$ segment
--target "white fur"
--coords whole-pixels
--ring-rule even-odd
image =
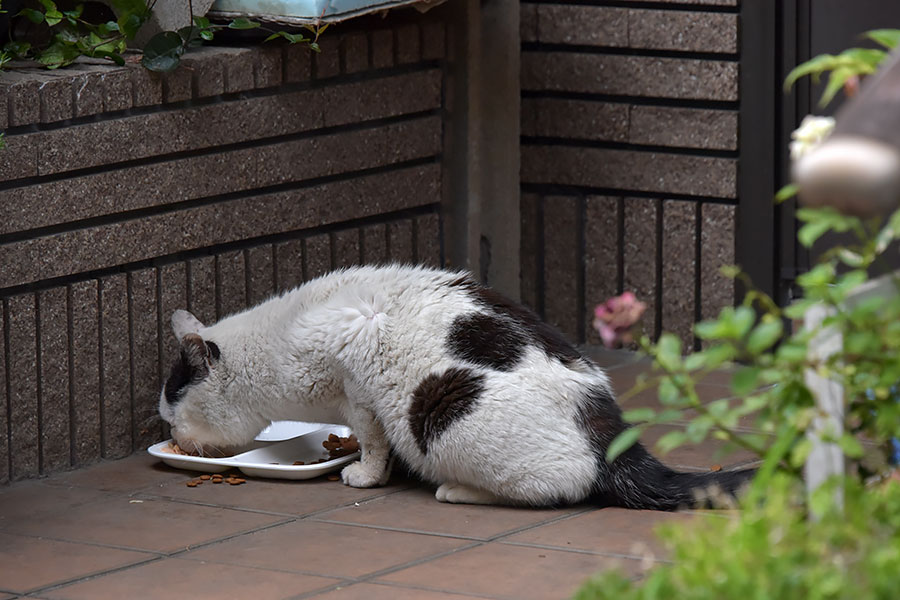
[[[461,314],[484,310],[462,289],[447,284],[460,274],[418,267],[355,267],[330,274],[206,328],[183,310],[172,315],[175,334],[198,333],[221,348],[221,359],[212,362],[208,377],[186,387],[182,398],[172,406],[161,395],[160,413],[173,426],[173,436],[183,447],[222,447],[246,443],[271,421],[284,419],[348,423],[359,437],[363,451],[361,460],[343,469],[344,483],[361,488],[385,483],[387,478],[390,447],[423,477],[440,486],[436,495],[440,501],[527,504],[582,500],[590,491],[599,470],[587,436],[576,425],[577,412],[588,386],[609,388],[604,372],[590,363],[568,366],[533,345],[511,371],[500,371],[466,363],[448,353],[445,342],[450,324]],[[409,425],[408,414],[413,392],[425,376],[460,365],[484,375],[485,389],[472,412],[457,419],[421,453]]]

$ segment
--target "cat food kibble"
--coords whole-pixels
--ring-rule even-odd
[[[358,451],[360,447],[356,436],[351,434],[349,437],[340,437],[333,433],[330,433],[327,440],[323,441],[322,445],[328,451],[330,459],[335,459],[352,454]]]
[[[238,485],[246,483],[246,479],[238,476],[235,472],[223,474],[221,473],[206,474],[200,475],[198,478],[190,480],[184,484],[188,487],[196,487],[203,484],[205,482],[210,482],[216,484],[227,483],[231,485]]]

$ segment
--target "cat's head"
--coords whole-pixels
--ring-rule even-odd
[[[181,448],[189,452],[213,455],[226,452],[233,447],[249,442],[267,424],[251,414],[242,397],[242,386],[236,383],[235,372],[240,370],[235,357],[228,357],[228,346],[205,338],[200,334],[206,327],[188,311],[178,310],[172,316],[173,331],[180,344],[179,355],[160,394],[159,411],[162,418],[171,425],[172,436]]]

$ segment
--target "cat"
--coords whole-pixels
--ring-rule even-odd
[[[713,485],[731,495],[753,475],[751,470],[684,474],[667,468],[637,443],[610,464],[604,459],[609,442],[626,428],[605,372],[526,308],[479,284],[467,273],[412,266],[353,267],[331,273],[207,327],[185,310],[175,311],[171,322],[181,350],[160,395],[159,410],[181,448],[219,449],[246,444],[274,419],[346,423],[361,441],[362,457],[341,470],[343,483],[357,488],[386,484],[392,452],[420,477],[437,486],[435,497],[444,502],[536,506],[560,506],[589,501],[632,508],[670,510],[695,503],[699,493]]]

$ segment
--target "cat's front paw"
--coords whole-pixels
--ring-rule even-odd
[[[378,486],[383,484],[382,477],[384,473],[383,469],[376,470],[367,468],[361,461],[355,461],[344,468],[341,473],[342,480],[345,485],[358,488],[366,488]]]

